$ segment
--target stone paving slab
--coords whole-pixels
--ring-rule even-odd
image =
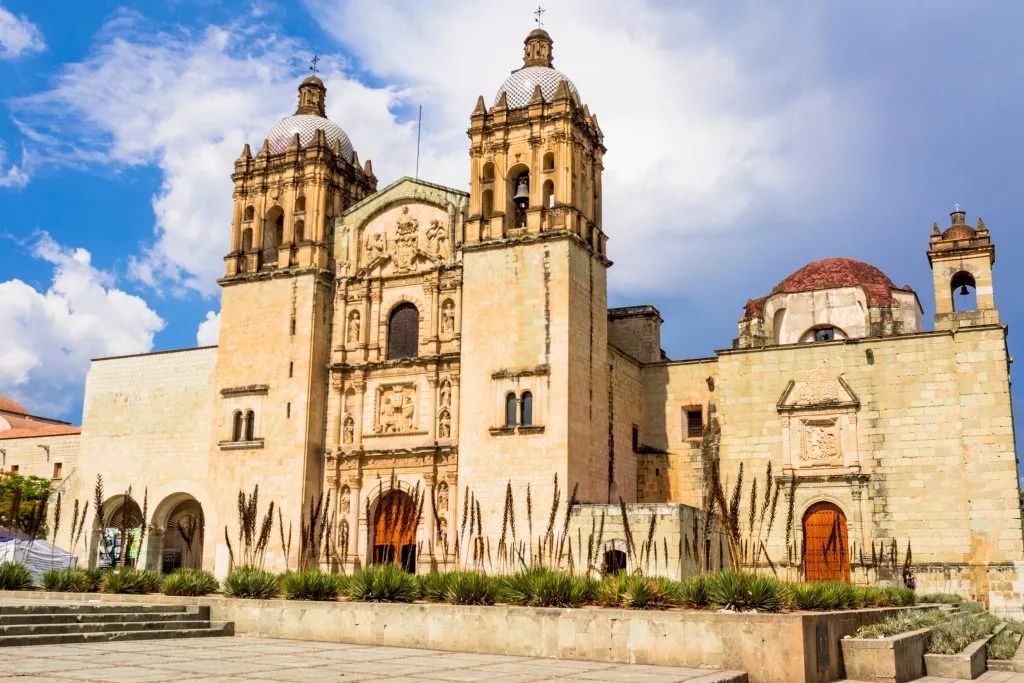
[[[425,650],[240,637],[218,637],[174,641],[106,642],[60,646],[17,647],[5,648],[0,683],[29,680],[56,683],[85,680],[90,683],[167,682],[177,683],[253,681],[257,682],[350,683],[361,681],[427,683],[431,681],[486,681],[490,683],[532,683],[538,681],[627,681],[639,683],[745,683],[746,676],[738,672],[717,672],[699,669],[430,651]],[[1020,678],[984,678],[978,680],[1024,683],[1024,674],[1009,674]]]
[[[954,679],[948,678],[927,676],[922,678],[916,679],[913,683],[1024,683],[1024,673],[1003,672],[995,671],[987,671],[978,678],[973,681],[966,679]],[[840,683],[859,683],[861,682],[851,680],[837,682]]]

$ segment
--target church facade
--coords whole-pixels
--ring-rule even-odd
[[[603,132],[571,80],[553,68],[553,41],[539,28],[525,40],[524,64],[507,78],[490,105],[481,97],[469,117],[469,192],[404,178],[380,190],[369,160],[363,165],[345,132],[326,117],[326,88],[315,75],[301,83],[297,112],[275,125],[255,156],[247,145],[235,164],[230,250],[225,257],[219,346],[94,361],[87,379],[82,431],[61,477],[65,499],[91,500],[96,474],[103,475],[111,510],[130,484],[136,499],[147,489],[150,531],[140,561],[164,570],[187,563],[226,570],[226,538],[237,535],[237,493],[254,487],[297,532],[310,504],[329,492],[332,541],[347,568],[390,559],[397,547],[411,571],[451,564],[470,499],[481,534],[497,542],[510,489],[521,521],[529,486],[538,528],[558,485],[562,510],[575,490],[577,526],[600,510],[621,522],[610,526],[599,556],[623,547],[620,498],[630,513],[676,519],[660,529],[665,570],[692,560],[681,520],[708,506],[710,469],[735,482],[742,463],[748,482],[771,474],[780,510],[763,548],[773,564],[807,574],[815,551],[835,556],[835,578],[857,578],[864,548],[911,543],[921,588],[959,591],[1019,608],[1024,562],[1006,338],[993,298],[994,249],[983,221],[972,227],[958,208],[945,231],[934,226],[929,249],[937,303],[932,331],[915,293],[868,264],[844,258],[816,261],[784,279],[766,296],[747,302],[733,345],[709,358],[672,361],[661,351],[660,314],[654,307],[607,308],[608,237],[602,219]],[[397,541],[381,510],[424,499],[422,520]],[[296,551],[270,544],[267,564],[296,566]],[[182,542],[181,519],[197,520],[198,540]],[[970,311],[953,307],[959,291],[975,292]],[[96,562],[95,539],[84,558]]]

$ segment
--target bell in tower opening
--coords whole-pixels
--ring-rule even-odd
[[[523,228],[527,227],[527,209],[529,205],[529,172],[523,172],[515,181],[516,188],[513,197],[513,203],[515,208],[514,223],[514,228]]]

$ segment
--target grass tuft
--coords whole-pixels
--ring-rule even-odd
[[[242,567],[232,571],[224,581],[224,594],[228,597],[265,600],[279,597],[281,590],[281,581],[278,575],[268,571],[252,568]]]
[[[15,562],[5,562],[0,564],[0,590],[31,590],[33,587],[33,579],[31,573],[25,565]]]
[[[98,591],[102,582],[102,570],[98,569],[89,570],[80,568],[67,568],[47,571],[42,575],[43,587],[47,590],[57,592],[72,592],[89,593]]]
[[[176,571],[164,577],[162,588],[163,594],[171,596],[200,596],[218,592],[220,586],[219,582],[211,572],[196,569],[184,568]]]
[[[391,602],[408,603],[420,598],[420,584],[416,576],[395,565],[385,564],[366,567],[352,576],[345,588],[346,595],[354,600],[369,602]]]
[[[101,589],[103,593],[112,594],[148,594],[160,591],[163,577],[152,571],[121,567],[105,573],[103,577]]]
[[[325,573],[318,569],[301,572],[291,572],[284,575],[282,581],[286,598],[293,600],[334,601],[341,595],[346,587],[347,577],[341,575]]]

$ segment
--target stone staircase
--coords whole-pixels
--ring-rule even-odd
[[[226,636],[234,635],[234,625],[230,622],[211,622],[209,606],[116,604],[112,603],[85,603],[28,602],[21,604],[0,604],[0,646],[46,645],[111,641]]]

